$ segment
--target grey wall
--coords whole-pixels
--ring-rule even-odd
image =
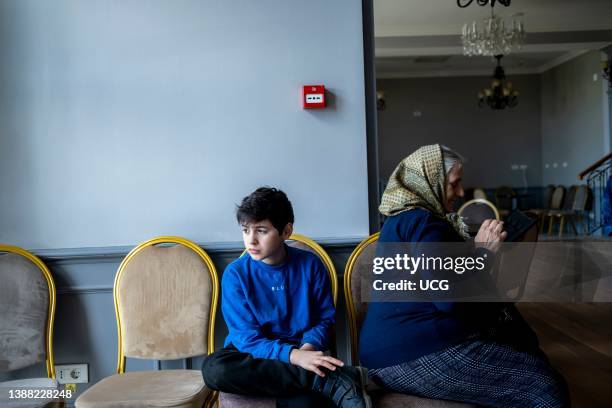
[[[542,74],[542,100],[543,180],[544,184],[562,184],[569,185],[578,183],[578,174],[606,154],[605,147],[604,116],[603,89],[600,76],[601,68],[601,57],[599,51],[592,51],[552,69]],[[595,82],[592,78],[597,73]],[[563,166],[564,161],[568,166]]]
[[[292,199],[297,216],[296,229],[313,237],[354,237],[368,234],[363,42],[361,2],[353,0],[331,1],[239,0],[226,1],[174,0],[129,1],[111,0],[8,0],[0,2],[0,208],[0,240],[29,248],[61,248],[130,245],[159,234],[182,235],[199,242],[236,241],[238,232],[233,216],[234,204],[255,188],[264,184],[282,187]],[[300,85],[324,83],[330,91],[330,107],[324,110],[303,111],[300,104]]]
[[[467,158],[469,162],[465,167],[464,184],[468,187],[482,187],[489,188],[504,185],[519,187],[524,185],[521,171],[511,170],[513,164],[527,164],[527,179],[530,186],[541,185],[542,179],[541,167],[540,82],[537,75],[512,76],[509,72],[509,76],[520,93],[520,99],[517,107],[500,111],[477,107],[477,92],[490,84],[490,78],[483,77],[379,79],[376,88],[385,92],[386,110],[379,112],[378,121],[380,177],[385,182],[397,164],[406,156],[424,144],[442,143],[456,150]],[[421,112],[421,116],[414,116],[415,111]]]

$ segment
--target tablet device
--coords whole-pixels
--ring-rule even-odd
[[[532,218],[520,211],[516,210],[509,214],[507,218],[504,221],[504,229],[507,233],[507,237],[505,242],[513,242],[520,241],[523,236],[531,227],[537,223],[537,219]]]

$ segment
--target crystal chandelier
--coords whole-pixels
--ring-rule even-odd
[[[464,55],[468,56],[481,55],[485,56],[506,55],[515,49],[520,49],[525,39],[526,35],[522,21],[513,19],[507,28],[504,19],[494,14],[494,1],[491,8],[491,18],[484,18],[482,27],[475,22],[463,25],[462,36],[463,49]]]
[[[518,100],[519,92],[513,88],[512,82],[507,80],[506,79],[505,73],[500,61],[503,55],[496,55],[497,63],[491,82],[491,87],[483,90],[478,93],[479,102],[478,103],[480,107],[488,106],[495,110],[501,110],[507,107],[512,108],[518,104]]]

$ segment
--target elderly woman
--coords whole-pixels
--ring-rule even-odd
[[[431,398],[466,402],[489,407],[569,407],[569,397],[565,381],[549,364],[544,354],[539,348],[536,336],[513,306],[501,303],[420,302],[374,302],[369,305],[360,338],[360,362],[370,369],[370,375],[375,382],[393,391]],[[463,242],[467,236],[465,223],[453,211],[453,202],[464,194],[461,182],[463,168],[462,157],[444,146],[432,145],[422,147],[401,162],[392,174],[381,201],[380,212],[388,217],[380,233],[379,242]],[[502,221],[486,220],[475,237],[476,251],[495,251],[506,237]],[[498,330],[502,315],[513,314],[511,336],[504,335],[504,330]]]

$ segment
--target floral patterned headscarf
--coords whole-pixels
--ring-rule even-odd
[[[444,170],[444,164],[442,150],[439,144],[422,146],[409,156],[401,161],[392,174],[382,197],[379,210],[383,215],[392,216],[416,208],[422,208],[442,218],[446,219],[463,238],[469,237],[467,226],[457,213],[446,214],[443,203],[445,198],[446,186],[446,174]]]

